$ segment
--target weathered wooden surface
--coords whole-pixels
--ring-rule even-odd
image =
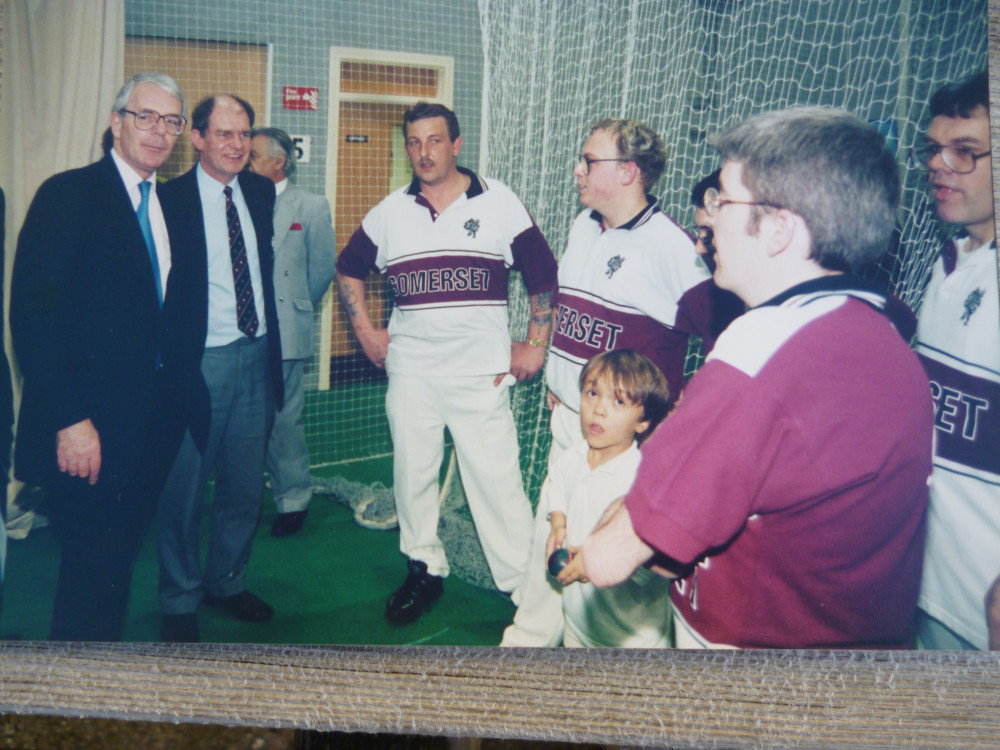
[[[655,652],[430,648],[236,646],[135,644],[8,644],[0,645],[0,709],[40,713],[360,731],[507,737],[686,747],[1000,747],[1000,653],[726,652]]]
[[[0,644],[0,711],[266,726],[483,737],[511,737],[684,747],[933,748],[1000,748],[1000,653],[721,652],[502,651],[495,649],[297,647],[123,644]],[[1000,0],[990,0],[990,57],[994,155],[1000,155]],[[1000,187],[1000,159],[993,159],[994,184]]]

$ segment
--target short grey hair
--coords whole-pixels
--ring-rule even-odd
[[[846,111],[819,107],[801,107],[755,115],[712,140],[724,160],[741,163],[743,182],[755,199],[793,211],[805,221],[812,239],[811,258],[828,270],[856,272],[882,256],[888,248],[896,222],[901,188],[898,164],[881,136],[872,126]],[[767,209],[756,207],[750,220],[754,228]]]
[[[137,74],[129,79],[119,91],[112,105],[112,112],[122,113],[128,105],[131,94],[136,85],[144,83],[151,83],[158,86],[172,96],[178,99],[181,105],[180,115],[185,116],[185,99],[177,82],[167,74],[151,72]]]
[[[642,185],[646,191],[650,190],[662,174],[666,164],[666,150],[663,142],[657,133],[643,123],[629,119],[616,119],[608,118],[596,122],[591,128],[591,134],[600,131],[608,132],[615,141],[620,157],[637,165],[642,175]]]
[[[295,146],[291,138],[286,131],[273,127],[261,127],[252,129],[252,138],[261,135],[268,139],[268,155],[273,158],[285,156],[284,174],[288,178],[295,172],[297,163]]]

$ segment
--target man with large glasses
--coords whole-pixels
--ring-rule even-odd
[[[690,236],[670,217],[663,212],[650,192],[666,166],[666,151],[660,136],[643,123],[628,119],[604,119],[592,125],[572,172],[583,209],[571,227],[566,250],[559,264],[557,309],[546,373],[552,436],[548,465],[551,470],[561,455],[583,441],[579,412],[581,400],[579,379],[585,363],[598,354],[615,349],[632,349],[650,358],[666,377],[672,401],[683,387],[688,333],[677,329],[678,303],[685,291],[710,278],[708,269],[695,252]],[[550,527],[545,506],[536,508],[532,555],[521,603],[513,624],[505,632],[501,646],[555,646],[561,633],[562,601],[556,584],[545,572],[545,549]]]
[[[948,241],[936,263],[919,312],[917,350],[929,376],[935,408],[936,445],[929,511],[927,547],[917,623],[919,646],[937,649],[975,649],[1000,648],[1000,617],[984,612],[984,599],[996,594],[1000,562],[1000,320],[990,146],[987,73],[983,72],[959,83],[942,87],[930,100],[931,121],[925,144],[913,151],[914,161],[926,171],[940,221],[960,229],[956,238]]]
[[[12,283],[11,324],[15,350],[24,380],[15,454],[17,478],[49,490],[48,511],[60,545],[61,558],[50,637],[55,640],[121,640],[126,613],[128,592],[136,551],[154,514],[157,498],[186,427],[203,440],[208,431],[208,401],[199,366],[205,331],[205,312],[196,305],[192,281],[198,273],[189,256],[171,245],[157,192],[156,170],[165,162],[185,124],[183,96],[176,82],[164,74],[135,75],[119,92],[110,114],[111,150],[100,162],[53,176],[39,188],[28,212],[18,242]]]
[[[718,337],[730,323],[745,312],[745,306],[740,298],[728,291],[718,287],[713,279],[709,278],[686,291],[679,302],[676,325],[677,329],[701,337],[701,353],[704,357],[711,351]],[[706,196],[711,188],[718,192],[720,170],[716,170],[695,184],[691,193],[691,202],[694,209],[694,226],[689,230],[695,238],[695,250],[712,273],[715,268],[714,249],[708,211],[706,207]]]
[[[584,208],[572,225],[565,252],[559,263],[557,311],[546,375],[549,388],[548,405],[553,411],[553,439],[556,453],[582,440],[579,421],[580,393],[578,381],[584,364],[592,357],[606,350],[629,348],[648,356],[666,376],[673,399],[682,389],[688,335],[674,330],[678,301],[686,290],[710,277],[706,265],[700,261],[686,232],[659,208],[656,198],[650,193],[666,166],[666,150],[658,134],[642,123],[627,119],[605,119],[593,124],[573,172],[578,197]]]
[[[751,308],[720,335],[708,361],[691,379],[677,408],[645,444],[636,482],[612,508],[558,577],[564,584],[585,577],[600,586],[615,585],[648,561],[677,582],[672,590],[678,648],[901,648],[909,646],[920,581],[933,424],[926,377],[914,353],[886,314],[886,296],[854,273],[884,255],[893,232],[901,189],[896,161],[875,129],[853,116],[834,109],[804,108],[760,114],[727,131],[715,142],[723,160],[719,189],[704,196],[715,249],[715,283],[737,294]]]

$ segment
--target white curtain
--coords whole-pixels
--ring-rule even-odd
[[[100,154],[99,138],[108,125],[111,104],[123,81],[125,19],[124,0],[3,0],[3,26],[0,107],[0,184],[7,196],[4,278],[4,297],[6,310],[17,235],[29,204],[39,184],[52,174],[93,162]],[[24,536],[31,525],[31,516],[12,506],[8,526],[11,536]],[[16,361],[11,352],[9,328],[5,325],[4,338],[14,374],[15,405],[19,403],[20,379]],[[11,482],[9,497],[15,497],[20,485]]]

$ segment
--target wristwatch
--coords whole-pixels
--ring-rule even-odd
[[[547,346],[547,341],[535,337],[531,337],[526,341],[531,347],[535,348],[539,347],[543,347],[543,348]]]

